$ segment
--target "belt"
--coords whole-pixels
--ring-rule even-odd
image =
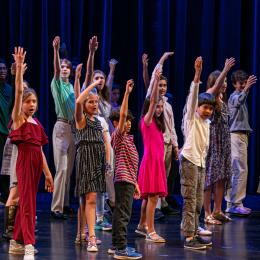
[[[57,120],[58,121],[59,121],[70,124],[70,120],[58,117]]]

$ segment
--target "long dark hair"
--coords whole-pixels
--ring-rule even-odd
[[[206,90],[207,88],[207,90],[212,87],[213,87],[218,77],[220,76],[221,72],[222,71],[216,70],[212,72],[211,72],[208,77],[207,84]],[[216,105],[215,109],[218,111],[222,110],[221,109],[221,105],[216,97]],[[223,102],[227,103],[227,97],[226,92],[224,93],[220,93],[223,95],[222,100]],[[218,96],[220,94],[219,92]]]
[[[163,133],[165,132],[165,127],[164,116],[163,111],[159,117],[158,118],[154,112],[153,118],[155,121],[155,123],[159,130]],[[149,97],[147,98],[146,98],[143,105],[141,118],[143,118],[147,113],[149,109],[150,103],[150,97]],[[163,99],[161,98],[160,97],[158,102]]]
[[[110,93],[108,87],[106,86],[106,82],[104,86],[101,90],[97,89],[98,93],[103,99],[109,103],[110,103]],[[93,73],[92,77],[92,81],[93,81],[94,75],[98,73],[103,75],[106,81],[106,76],[104,72],[100,70],[94,70]]]

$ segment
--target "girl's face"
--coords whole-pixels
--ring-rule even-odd
[[[33,116],[34,112],[35,113],[37,109],[37,98],[34,94],[30,94],[22,103],[22,111],[25,115],[29,117],[29,116]]]
[[[61,64],[61,78],[66,79],[68,79],[70,75],[71,71],[70,67],[67,63],[63,61]]]
[[[156,108],[155,113],[156,117],[158,117],[162,114],[163,110],[163,102],[164,101],[160,100],[157,105]]]
[[[94,94],[90,94],[88,98],[85,103],[85,109],[86,113],[87,113],[92,116],[98,114],[98,103],[99,99],[98,95]]]
[[[93,77],[93,82],[95,82],[99,80],[101,80],[101,83],[96,86],[98,90],[102,90],[105,84],[105,78],[103,74],[101,73],[95,73]]]
[[[227,86],[227,78],[225,78],[224,82],[220,90],[220,94],[221,92],[222,94],[226,92]]]

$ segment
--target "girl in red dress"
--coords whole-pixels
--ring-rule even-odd
[[[18,184],[19,202],[18,209],[15,221],[13,240],[10,240],[9,253],[14,254],[25,254],[24,259],[34,259],[34,255],[36,251],[34,247],[35,241],[35,227],[36,205],[36,195],[42,171],[44,171],[45,177],[45,187],[49,192],[53,192],[53,181],[52,176],[48,167],[46,159],[41,147],[49,141],[39,121],[35,118],[32,117],[36,111],[38,102],[36,94],[34,90],[29,88],[23,91],[23,75],[22,71],[25,66],[24,61],[26,53],[21,47],[16,47],[14,57],[16,63],[15,96],[15,104],[12,112],[13,128],[14,130],[9,135],[11,142],[17,145],[18,149],[18,156],[16,165],[16,169]]]

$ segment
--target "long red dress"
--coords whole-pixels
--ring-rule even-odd
[[[167,197],[167,189],[166,174],[164,162],[164,141],[162,132],[158,128],[153,118],[151,125],[147,126],[144,122],[144,118],[141,121],[141,129],[143,140],[144,148],[144,152],[139,171],[138,182],[140,189],[142,198],[146,200],[149,195],[159,195],[159,197]]]
[[[21,125],[18,129],[12,131],[9,136],[12,143],[16,144],[18,148],[18,156],[16,166],[16,171],[18,183],[19,203],[15,221],[13,240],[24,242],[25,245],[30,244],[35,244],[35,227],[36,205],[36,195],[43,168],[43,160],[41,147],[48,142],[48,138],[45,133],[43,128],[37,119],[34,120],[38,123],[36,124],[27,121]]]

